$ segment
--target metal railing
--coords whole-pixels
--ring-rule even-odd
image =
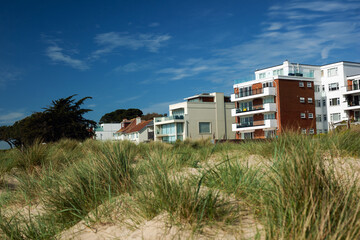
[[[263,110],[264,108],[263,104],[259,105],[256,105],[251,107],[245,108],[238,108],[236,109],[236,113],[240,113],[245,112],[254,111]]]
[[[348,85],[347,87],[347,91],[360,90],[360,89],[359,85]]]
[[[182,115],[176,115],[172,116],[164,117],[155,118],[155,122],[160,122],[172,120],[180,120],[184,119],[184,116]]]

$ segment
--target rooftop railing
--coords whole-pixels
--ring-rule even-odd
[[[182,115],[172,115],[174,116],[162,117],[155,118],[155,122],[162,122],[172,120],[180,120],[184,119],[184,116]]]

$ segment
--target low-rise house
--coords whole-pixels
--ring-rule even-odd
[[[140,117],[130,120],[126,120],[128,124],[124,124],[122,128],[120,129],[115,133],[114,134],[115,140],[127,140],[135,142],[135,143],[146,142],[153,140],[153,137],[151,140],[151,134],[153,131],[153,127],[152,120],[144,121],[142,121]]]
[[[105,123],[98,125],[95,129],[95,139],[98,140],[114,140],[114,133],[121,128],[121,123]]]
[[[222,93],[215,92],[213,93],[204,93],[183,99],[186,101],[180,103],[169,105],[169,116],[154,118],[154,125],[155,141],[170,142],[174,142],[177,140],[193,139],[193,140],[209,138],[214,140],[229,139],[234,139],[236,134],[232,131],[231,126],[233,119],[231,116],[231,109],[235,107],[235,104],[230,102],[230,97],[226,96]]]

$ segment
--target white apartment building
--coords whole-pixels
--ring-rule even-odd
[[[236,107],[232,112],[232,116],[235,117],[235,124],[231,127],[236,134],[236,138],[242,139],[247,138],[262,138],[271,137],[278,134],[286,128],[299,129],[305,133],[322,133],[326,132],[340,122],[356,116],[356,120],[360,113],[356,110],[360,110],[357,106],[349,106],[349,104],[358,104],[357,100],[360,91],[354,88],[358,89],[358,77],[360,73],[360,63],[350,62],[343,61],[322,66],[292,63],[286,60],[283,64],[255,71],[255,79],[250,81],[235,80],[234,86],[234,93],[231,97],[231,101],[235,103]],[[348,85],[354,86],[350,91]],[[353,99],[350,103],[350,98]]]
[[[184,102],[174,104],[169,106],[169,116],[167,117],[154,118],[154,137],[155,141],[170,142],[175,142],[176,140],[195,139],[204,139],[208,138],[213,139],[234,139],[235,135],[231,128],[231,124],[233,120],[230,110],[234,108],[234,103],[230,103],[230,98],[221,93],[213,92],[215,93],[205,93],[186,98]]]
[[[121,127],[121,123],[105,123],[98,125],[95,129],[95,139],[98,140],[114,140],[114,133],[120,129]]]

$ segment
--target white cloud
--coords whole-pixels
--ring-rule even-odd
[[[0,88],[4,87],[10,82],[18,80],[21,75],[21,73],[19,70],[12,68],[7,68],[3,67],[1,68],[0,69]]]
[[[141,96],[142,95],[136,95],[138,96],[127,97],[129,98],[124,98],[120,100],[119,100],[115,102],[119,104],[129,102],[139,99]]]
[[[116,67],[114,70],[114,71],[119,72],[123,71],[126,72],[134,72],[141,71],[148,68],[152,66],[152,64],[148,63],[138,63],[132,62],[130,63]]]
[[[102,47],[91,54],[96,58],[101,55],[106,54],[111,52],[115,49],[121,47],[130,48],[128,49],[136,50],[142,48],[144,48],[151,52],[157,52],[159,48],[163,45],[164,42],[168,41],[171,37],[170,35],[142,34],[131,35],[127,33],[111,32],[99,34],[95,37],[95,42]]]
[[[152,22],[154,23],[150,23],[149,26],[150,27],[158,27],[160,24],[157,22]]]
[[[158,74],[166,74],[169,80],[179,80],[196,76],[201,73],[206,73],[206,80],[218,83],[227,83],[234,79],[245,75],[256,69],[282,63],[286,59],[299,62],[316,63],[322,62],[327,63],[325,59],[337,57],[331,55],[337,50],[343,50],[347,49],[353,51],[360,48],[360,27],[359,18],[360,2],[344,1],[333,1],[328,5],[329,2],[320,1],[312,2],[300,1],[294,0],[279,6],[276,5],[269,8],[268,16],[261,25],[266,27],[259,28],[258,33],[250,38],[251,40],[235,45],[226,48],[213,50],[208,58],[192,58],[184,61],[177,66],[173,66],[159,71]],[[355,59],[348,59],[352,61]]]
[[[22,112],[11,112],[9,113],[8,113],[4,115],[0,115],[0,123],[3,124],[11,124],[18,120],[22,119],[23,117],[24,119],[25,114]]]
[[[46,55],[55,63],[63,63],[72,67],[73,68],[81,70],[85,70],[90,68],[88,66],[84,61],[76,59],[75,59],[68,55],[64,54],[64,50],[56,45],[51,45],[53,46],[49,46],[46,50]]]

